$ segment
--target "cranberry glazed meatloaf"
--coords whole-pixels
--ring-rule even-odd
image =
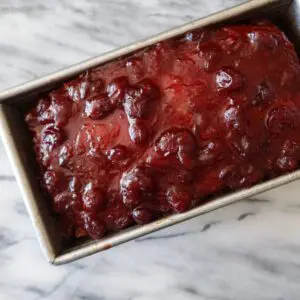
[[[42,185],[50,196],[53,209],[60,217],[63,232],[71,237],[88,235],[97,240],[107,233],[120,230],[134,224],[145,224],[166,214],[183,212],[200,204],[217,194],[252,186],[256,183],[296,169],[300,159],[300,71],[299,60],[293,46],[282,32],[274,25],[268,22],[259,22],[254,24],[225,26],[220,28],[197,30],[176,38],[158,43],[150,47],[86,72],[55,90],[41,97],[26,113],[25,119],[32,134],[35,153],[40,168]]]

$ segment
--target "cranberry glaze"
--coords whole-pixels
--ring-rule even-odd
[[[51,197],[53,210],[60,215],[64,232],[69,236],[81,236],[88,235],[97,240],[107,233],[120,230],[134,224],[145,224],[166,214],[183,212],[208,200],[210,196],[252,186],[256,183],[296,169],[300,159],[300,70],[299,61],[293,46],[278,28],[266,21],[250,25],[227,26],[217,29],[198,30],[177,38],[162,42],[130,56],[88,71],[40,99],[26,115],[26,121],[32,133],[35,152],[41,170],[42,184]]]

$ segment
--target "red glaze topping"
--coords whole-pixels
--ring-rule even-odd
[[[34,147],[43,178],[41,182],[52,198],[53,210],[61,215],[62,222],[73,236],[89,235],[95,239],[101,238],[105,233],[120,230],[135,223],[144,224],[171,212],[181,213],[204,202],[211,196],[231,190],[249,187],[258,182],[297,169],[300,158],[300,68],[298,58],[292,45],[281,31],[272,24],[264,22],[252,25],[238,25],[190,32],[180,37],[162,42],[127,57],[86,72],[40,99],[26,115],[26,121],[33,135]]]

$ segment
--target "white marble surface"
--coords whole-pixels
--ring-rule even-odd
[[[227,300],[274,300],[299,299],[300,291],[300,201],[298,195],[300,191],[300,183],[296,182],[256,197],[264,201],[245,201],[210,214],[206,215],[102,253],[65,266],[53,267],[47,263],[42,255],[10,167],[1,145],[0,152],[0,300],[20,299],[91,300],[179,300],[184,299]],[[0,89],[4,88],[36,77],[137,39],[234,4],[241,0],[55,0],[0,0]]]

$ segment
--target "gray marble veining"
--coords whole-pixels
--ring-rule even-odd
[[[297,182],[261,195],[255,199],[245,200],[237,204],[139,239],[102,253],[62,267],[48,265],[41,253],[7,158],[0,142],[0,300],[20,299],[25,300],[66,300],[138,300],[167,299],[178,300],[185,299],[222,300],[273,300],[298,299],[300,292],[300,237],[298,233],[300,225],[300,203],[298,197],[300,186]],[[26,81],[124,44],[232,5],[243,2],[239,0],[97,0],[53,0],[49,1],[33,0],[0,0],[0,89]]]

